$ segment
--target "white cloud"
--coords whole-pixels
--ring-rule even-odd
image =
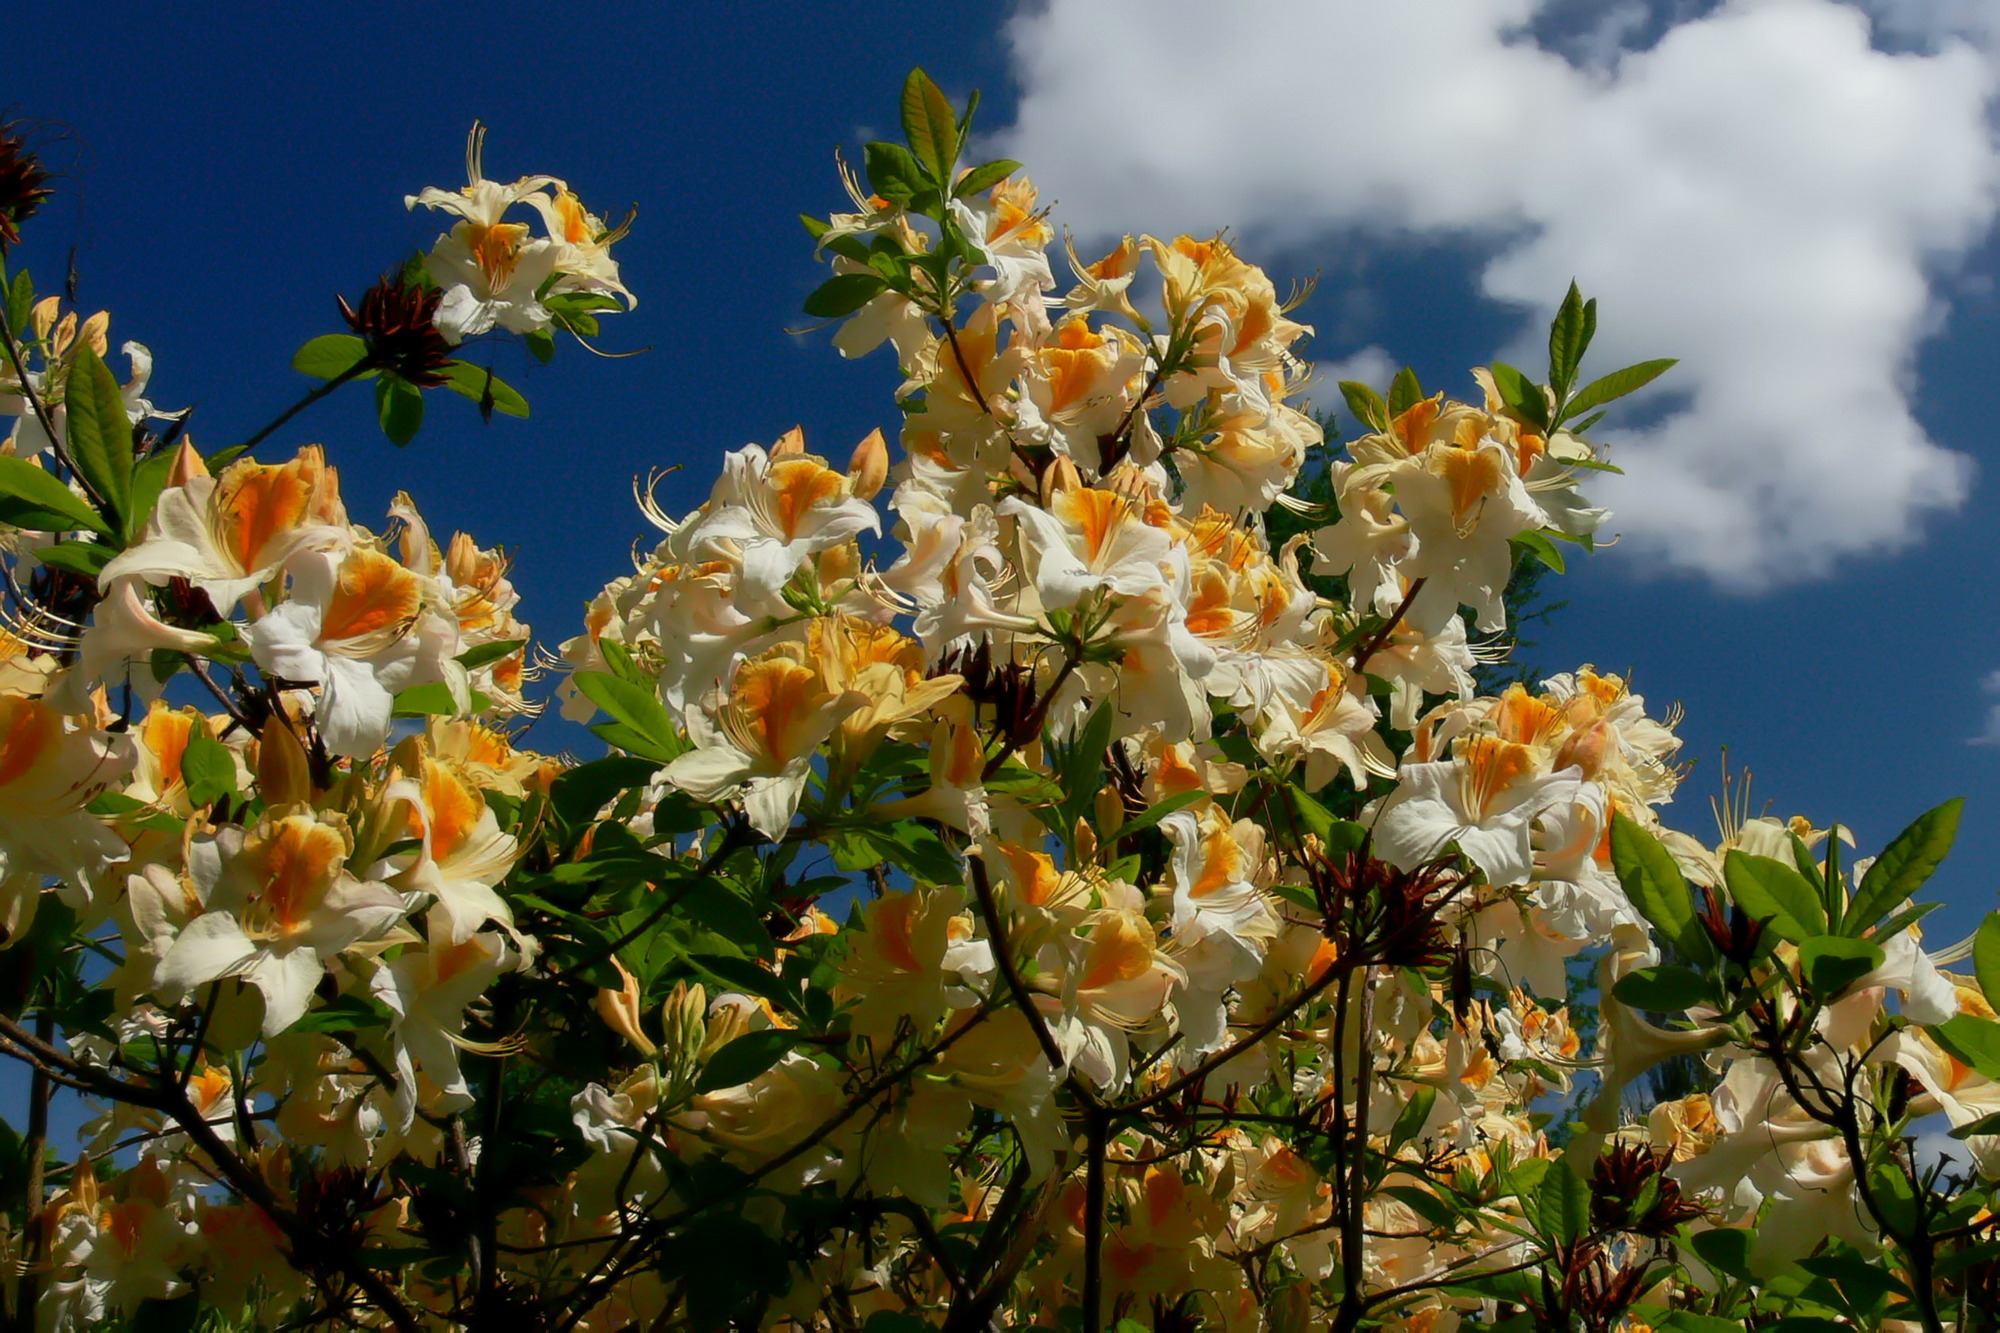
[[[1981,692],[1997,700],[1989,706],[1985,726],[1979,734],[1969,738],[1967,743],[1975,745],[2000,745],[2000,669],[1987,674],[1981,681]]]
[[[1397,373],[1401,364],[1379,345],[1370,345],[1339,361],[1317,363],[1317,369],[1324,384],[1332,386],[1344,381],[1354,381],[1379,387],[1387,385]],[[1351,429],[1355,424],[1350,416],[1344,424]],[[1346,409],[1342,404],[1338,409],[1345,415]]]
[[[1010,31],[1022,95],[1017,123],[1001,136],[1080,232],[1240,230],[1255,247],[1326,245],[1348,232],[1484,239],[1496,252],[1481,276],[1485,294],[1530,313],[1517,354],[1538,365],[1530,345],[1572,276],[1604,305],[1594,369],[1665,354],[1681,356],[1657,423],[1613,439],[1628,477],[1600,487],[1632,549],[1747,587],[1819,575],[1840,555],[1910,543],[1926,513],[1956,506],[1970,486],[1970,462],[1931,441],[1910,411],[1915,350],[1943,321],[1929,280],[1982,240],[1994,219],[2000,160],[1986,114],[1997,67],[1958,34],[2000,33],[1991,0],[1872,0],[1894,54],[1871,45],[1870,16],[1838,0],[1736,0],[1659,24],[1648,49],[1615,51],[1659,10],[1622,5],[1567,60],[1524,36],[1544,0],[1430,0],[1410,6],[1367,0],[1268,0],[1226,12],[1202,0],[1061,0],[1017,17]]]

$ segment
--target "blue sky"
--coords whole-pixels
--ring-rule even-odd
[[[458,182],[466,127],[488,123],[488,173],[564,175],[598,212],[640,211],[620,256],[641,308],[608,324],[604,346],[647,354],[603,361],[570,347],[547,369],[511,353],[495,366],[534,401],[534,418],[482,426],[466,402],[434,397],[431,424],[408,452],[383,442],[360,390],[299,419],[283,442],[327,444],[357,520],[377,522],[395,489],[408,487],[434,525],[516,548],[525,616],[553,644],[644,531],[627,494],[634,473],[683,463],[663,498],[692,506],[725,450],[802,423],[813,445],[837,456],[893,415],[888,360],[843,362],[797,311],[820,275],[795,215],[842,207],[832,153],[890,130],[901,76],[919,63],[955,94],[983,88],[982,123],[1045,181],[1079,231],[1236,223],[1248,250],[1282,281],[1319,273],[1313,354],[1324,363],[1414,364],[1428,385],[1469,393],[1465,370],[1517,342],[1574,273],[1603,295],[1606,355],[1689,357],[1681,388],[1628,416],[1635,478],[1613,502],[1628,538],[1556,585],[1569,606],[1538,632],[1537,666],[1629,669],[1654,703],[1682,702],[1692,776],[1669,820],[1702,835],[1722,745],[1777,812],[1852,822],[1866,851],[1951,794],[1968,797],[1965,852],[1943,877],[1961,927],[1995,904],[1996,878],[1974,863],[2000,812],[2000,747],[1972,745],[1999,699],[1981,689],[2000,661],[1989,396],[2000,340],[1990,98],[2000,26],[1951,0],[1876,0],[1871,14],[1834,0],[1538,6],[1527,0],[1443,0],[1417,8],[1333,3],[1230,19],[1179,4],[1059,6],[1016,16],[1010,4],[638,6],[91,6],[89,20],[43,5],[10,16],[8,110],[39,122],[61,192],[21,255],[49,290],[74,245],[82,301],[155,352],[154,400],[197,407],[191,433],[208,449],[240,441],[307,385],[286,366],[300,342],[339,327],[334,305],[436,234],[432,218],[403,212],[403,194]],[[1679,221],[1688,196],[1714,208]]]

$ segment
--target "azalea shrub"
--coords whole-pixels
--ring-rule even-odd
[[[806,223],[830,274],[806,302],[840,353],[897,369],[883,424],[836,462],[793,431],[726,453],[707,501],[680,515],[638,487],[657,538],[552,653],[537,650],[494,536],[433,532],[410,496],[357,517],[301,414],[333,392],[372,392],[386,437],[408,444],[440,388],[502,415],[528,410],[479,349],[516,340],[543,361],[634,305],[610,249],[624,236],[553,176],[489,180],[475,128],[466,186],[410,195],[449,228],[297,353],[310,391],[245,444],[205,452],[149,394],[150,354],[16,270],[5,276],[0,535],[0,1044],[25,1113],[0,1129],[0,1279],[13,1323],[42,1329],[951,1330],[1988,1328],[1999,1292],[2000,923],[1951,950],[1926,950],[1917,895],[1954,838],[1955,802],[1858,859],[1846,828],[1752,816],[1740,788],[1711,839],[1661,822],[1681,778],[1675,719],[1592,665],[1481,692],[1508,648],[1511,584],[1588,551],[1609,516],[1589,502],[1605,408],[1671,363],[1582,375],[1598,311],[1572,287],[1552,326],[1543,378],[1496,362],[1454,399],[1417,383],[1337,386],[1359,430],[1342,442],[1312,409],[1297,306],[1227,238],[1129,236],[1087,263],[1014,161],[967,161],[970,116],[915,72],[901,97],[904,137],[840,168],[849,208]],[[50,187],[28,144],[0,132],[0,255],[10,254]]]

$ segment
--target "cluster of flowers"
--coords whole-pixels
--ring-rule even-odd
[[[641,494],[664,539],[590,605],[559,695],[616,753],[585,764],[515,748],[534,668],[504,558],[461,533],[440,547],[405,495],[382,536],[350,522],[320,448],[278,464],[200,454],[139,393],[102,366],[104,327],[23,296],[7,312],[16,434],[0,474],[12,631],[0,643],[0,840],[8,953],[0,1052],[29,1065],[43,1112],[6,1217],[7,1297],[59,1329],[194,1301],[245,1328],[354,1321],[373,1327],[1100,1327],[1723,1328],[1766,1317],[1944,1330],[1996,1271],[1983,1183],[1916,1158],[1909,1126],[1939,1110],[2000,1171],[2000,921],[1979,937],[1976,980],[1939,971],[1907,903],[1949,844],[1957,807],[1932,812],[1873,861],[1842,867],[1839,835],[1732,811],[1714,848],[1661,827],[1680,742],[1623,679],[1588,668],[1480,694],[1517,570],[1600,528],[1578,479],[1604,463],[1582,432],[1649,368],[1576,384],[1596,310],[1573,292],[1552,332],[1548,385],[1501,364],[1475,373],[1479,402],[1342,385],[1365,431],[1321,472],[1294,307],[1225,240],[1131,238],[1057,282],[1052,229],[1016,163],[960,168],[966,123],[919,72],[904,93],[907,145],[872,144],[852,211],[812,225],[835,274],[809,301],[849,356],[891,344],[902,370],[900,448],[871,432],[842,468],[790,434],[730,453],[705,504],[677,518]],[[551,178],[485,182],[475,138],[471,186],[413,197],[461,216],[428,260],[438,300],[407,316],[425,337],[544,333],[563,293],[623,297],[605,228]],[[48,1100],[71,1088],[95,1105],[81,1154],[45,1163]],[[1629,1093],[1663,1065],[1700,1090],[1628,1115]],[[524,199],[550,221],[545,240],[501,216]]]

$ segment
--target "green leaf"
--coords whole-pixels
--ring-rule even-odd
[[[575,825],[587,820],[625,791],[646,784],[658,769],[658,765],[650,760],[619,756],[610,756],[569,769],[554,780],[550,789],[550,800],[558,815],[568,824]]]
[[[393,701],[393,715],[401,717],[442,716],[457,716],[459,708],[450,688],[445,682],[435,681],[410,687],[397,693]]]
[[[761,912],[744,898],[717,879],[705,879],[684,884],[678,907],[679,914],[712,931],[723,939],[757,955],[769,956],[773,946]]]
[[[94,581],[102,570],[117,553],[117,547],[94,543],[65,542],[37,550],[34,555],[44,564],[88,577]]]
[[[1870,941],[1823,935],[1811,938],[1801,945],[1799,955],[1801,974],[1818,997],[1825,1001],[1837,996],[1855,981],[1881,966],[1884,956],[1882,948]]]
[[[398,447],[407,446],[421,429],[424,415],[424,404],[421,389],[398,377],[383,374],[377,379],[375,395],[378,421],[386,437]]]
[[[35,297],[34,288],[29,272],[24,269],[14,275],[11,283],[6,288],[6,311],[7,329],[18,337],[24,336],[28,328]]]
[[[1436,1088],[1427,1084],[1419,1084],[1413,1090],[1391,1127],[1389,1152],[1393,1154],[1397,1149],[1416,1139],[1429,1119],[1439,1094]]]
[[[1069,745],[1062,750],[1055,775],[1065,794],[1060,811],[1061,829],[1074,827],[1075,821],[1093,808],[1096,793],[1102,785],[1103,757],[1110,744],[1116,720],[1115,708],[1108,698],[1096,706]]]
[[[1977,1119],[1955,1127],[1947,1131],[1949,1136],[1962,1141],[1975,1137],[2000,1135],[2000,1112],[1994,1112]]]
[[[827,319],[839,318],[853,313],[875,297],[887,290],[887,283],[875,273],[854,272],[836,275],[820,285],[805,300],[803,309],[810,317]]]
[[[1692,895],[1678,865],[1657,838],[1626,815],[1619,813],[1613,815],[1611,834],[1612,864],[1623,890],[1640,914],[1687,958],[1711,966],[1717,957],[1713,944],[1697,919]]]
[[[527,350],[542,364],[549,364],[554,358],[556,347],[553,331],[549,329],[534,329],[522,335]]]
[[[190,737],[181,757],[181,775],[191,804],[198,808],[210,805],[225,795],[233,795],[237,790],[237,777],[234,756],[228,748],[204,734],[196,733]]]
[[[921,68],[913,68],[905,82],[901,103],[901,119],[906,138],[915,157],[927,167],[933,180],[942,188],[950,185],[959,142],[957,119],[950,101]]]
[[[767,999],[784,1009],[795,1012],[800,1008],[800,998],[795,986],[779,975],[749,959],[714,953],[696,953],[689,956],[690,961],[731,989]]]
[[[1963,806],[1962,798],[1953,798],[1920,816],[1885,848],[1865,874],[1842,920],[1843,933],[1855,936],[1895,909],[1921,888],[1952,848]]]
[[[1167,817],[1205,798],[1209,795],[1204,789],[1176,794],[1156,804],[1119,826],[1116,837],[1123,839],[1157,826]]]
[[[1565,405],[1565,416],[1577,415],[1629,394],[1645,386],[1677,364],[1677,359],[1669,358],[1643,362],[1611,373],[1589,384]]]
[[[367,346],[360,337],[350,334],[327,334],[310,339],[295,354],[291,363],[294,369],[309,376],[324,380],[336,379],[350,371],[367,357]]]
[[[1510,538],[1510,543],[1520,550],[1524,551],[1558,574],[1566,572],[1565,562],[1561,554],[1549,537],[1539,530],[1527,530]]]
[[[59,480],[35,464],[17,457],[0,457],[0,521],[18,528],[49,532],[85,529],[108,535],[110,530],[94,509]]]
[[[130,513],[134,462],[133,432],[117,377],[87,343],[79,341],[66,385],[64,402],[70,459],[89,489],[106,503],[114,520]]]
[[[1895,1296],[1907,1297],[1911,1294],[1907,1286],[1876,1262],[1850,1251],[1843,1253],[1836,1252],[1810,1256],[1797,1262],[1803,1270],[1837,1284],[1856,1315],[1873,1314]]]
[[[1547,399],[1541,387],[1516,368],[1502,362],[1494,361],[1490,368],[1497,388],[1504,403],[1514,414],[1530,424],[1546,429],[1549,423]]]
[[[743,1085],[770,1069],[792,1049],[793,1034],[779,1028],[748,1032],[719,1049],[704,1067],[695,1084],[696,1092],[706,1092]]]
[[[908,149],[896,144],[875,142],[864,145],[864,164],[871,192],[892,203],[907,206],[927,191],[923,170]]]
[[[1981,924],[1974,937],[1973,956],[1975,975],[1981,990],[1991,1003],[1995,1003],[1995,997],[2000,995],[2000,913],[1989,913]]]
[[[1877,1162],[1869,1172],[1870,1192],[1883,1221],[1893,1232],[1908,1236],[1916,1233],[1920,1225],[1919,1212],[1910,1180],[1903,1170],[1886,1162]]]
[[[1751,918],[1765,923],[1778,937],[1798,945],[1827,931],[1825,908],[1816,889],[1792,866],[1772,858],[1752,855],[1733,849],[1726,854],[1724,867],[1726,884],[1733,899]]]
[[[577,672],[573,677],[579,691],[624,726],[625,741],[614,742],[631,752],[663,764],[677,757],[685,748],[664,705],[660,701],[654,687],[600,672]]]
[[[1350,411],[1359,422],[1374,432],[1387,432],[1390,428],[1391,416],[1387,402],[1371,386],[1355,381],[1341,381],[1338,386]]]
[[[1675,1013],[1687,1010],[1711,998],[1710,987],[1702,975],[1686,967],[1673,964],[1662,964],[1638,969],[1620,979],[1613,991],[1614,998],[1631,1007],[1658,1013]]]
[[[130,506],[124,520],[123,535],[127,545],[136,542],[143,532],[174,467],[174,452],[164,449],[139,462],[134,470]]]
[[[1744,1325],[1740,1320],[1725,1319],[1683,1310],[1676,1310],[1671,1312],[1653,1327],[1667,1333],[1742,1333]],[[1726,1231],[1718,1234],[1740,1235],[1740,1232]]]
[[[443,369],[447,387],[479,405],[483,417],[490,419],[493,410],[517,418],[527,418],[530,414],[529,404],[521,394],[492,373],[490,368],[477,366],[461,361],[451,361]]]
[[[1020,168],[1021,164],[1013,160],[999,159],[970,169],[960,179],[951,191],[954,198],[964,198],[984,191],[1001,182]]]
[[[1392,417],[1399,417],[1422,401],[1424,395],[1419,379],[1412,368],[1404,366],[1393,379],[1388,400],[1388,411]]]
[[[475,646],[460,654],[455,660],[468,670],[474,670],[511,656],[528,642],[523,639],[496,641]]]
[[[370,997],[348,994],[316,1005],[286,1030],[292,1032],[338,1033],[355,1033],[388,1026],[393,1017],[388,1008]]]
[[[1550,384],[1560,395],[1565,394],[1574,383],[1577,370],[1594,330],[1595,318],[1595,301],[1585,302],[1576,283],[1573,281],[1551,325],[1549,339]]]
[[[1751,1276],[1748,1264],[1751,1237],[1747,1231],[1733,1228],[1719,1227],[1695,1233],[1689,1237],[1688,1246],[1703,1263],[1718,1273],[1741,1280],[1748,1280]]]
[[[905,821],[886,827],[870,827],[860,831],[882,859],[890,862],[922,882],[955,885],[964,882],[964,866],[959,854],[951,850],[936,833],[920,824]]]
[[[1585,1235],[1590,1227],[1590,1190],[1587,1184],[1565,1158],[1552,1162],[1535,1191],[1534,1217],[1537,1230],[1547,1240],[1556,1244],[1567,1244]]]
[[[1930,1026],[1926,1030],[1947,1052],[1989,1079],[2000,1079],[2000,1023],[1962,1012],[1944,1023]]]

